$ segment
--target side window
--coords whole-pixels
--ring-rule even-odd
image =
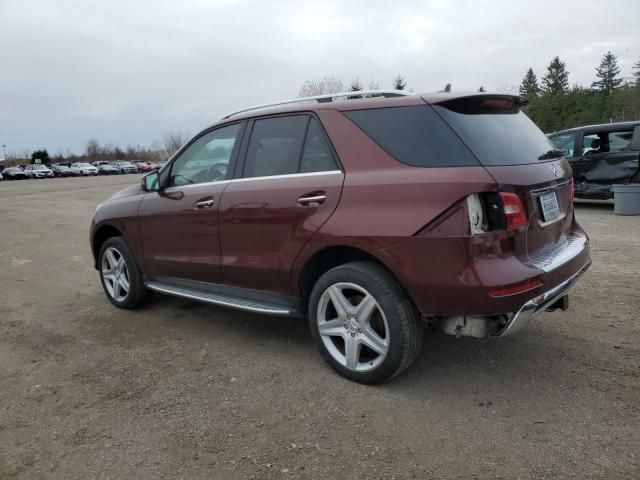
[[[169,186],[182,186],[224,180],[227,176],[227,172],[236,141],[241,128],[241,124],[234,124],[217,129],[202,136],[187,148],[172,165],[169,182]]]
[[[549,138],[556,148],[563,151],[564,155],[568,157],[574,157],[574,149],[576,133],[574,132],[569,132],[567,133],[561,133],[549,136]]]
[[[311,117],[303,150],[300,166],[300,173],[329,171],[338,169],[331,151],[318,122],[315,118]]]
[[[297,115],[295,116],[268,118],[255,121],[253,127],[250,140],[248,145],[243,175],[246,178],[279,175],[297,173],[302,144],[309,117],[305,115]]]
[[[630,150],[633,136],[633,130],[629,129],[630,130],[610,131],[585,133],[582,144],[583,149],[582,154],[589,155],[599,153],[617,152]]]

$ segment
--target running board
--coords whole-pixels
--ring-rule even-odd
[[[174,296],[207,303],[224,306],[241,310],[265,314],[285,316],[291,316],[295,314],[294,309],[246,299],[227,295],[167,284],[156,281],[148,281],[144,284],[149,290]]]

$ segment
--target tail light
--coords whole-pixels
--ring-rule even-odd
[[[513,295],[526,292],[537,288],[543,285],[543,283],[539,278],[534,278],[528,280],[525,282],[513,285],[491,289],[488,292],[490,296],[495,297],[501,297],[506,296]]]
[[[513,193],[500,192],[499,195],[502,200],[506,223],[506,229],[512,229],[528,225],[526,213],[523,205],[518,195]]]
[[[472,194],[467,197],[467,208],[470,230],[471,235],[481,234],[490,231],[497,231],[527,226],[528,222],[526,212],[521,200],[517,194],[504,192],[488,192],[480,194]]]

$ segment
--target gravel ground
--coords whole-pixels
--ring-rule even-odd
[[[275,478],[506,478],[640,478],[640,333],[638,325],[640,246],[640,217],[615,217],[611,205],[577,205],[577,217],[591,237],[593,265],[572,293],[570,311],[547,314],[514,337],[502,339],[459,339],[428,333],[421,356],[409,371],[384,386],[371,387],[352,383],[334,374],[315,350],[304,321],[259,316],[160,296],[139,311],[119,311],[106,300],[92,265],[87,232],[95,206],[117,190],[137,180],[137,175],[0,183],[0,478],[203,478],[214,479]]]

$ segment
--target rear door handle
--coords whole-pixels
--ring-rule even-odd
[[[214,199],[210,197],[198,201],[197,203],[196,201],[194,208],[198,210],[206,209],[211,208],[214,204]]]
[[[323,192],[313,192],[302,196],[297,199],[297,203],[302,206],[318,206],[326,200],[326,194]]]

